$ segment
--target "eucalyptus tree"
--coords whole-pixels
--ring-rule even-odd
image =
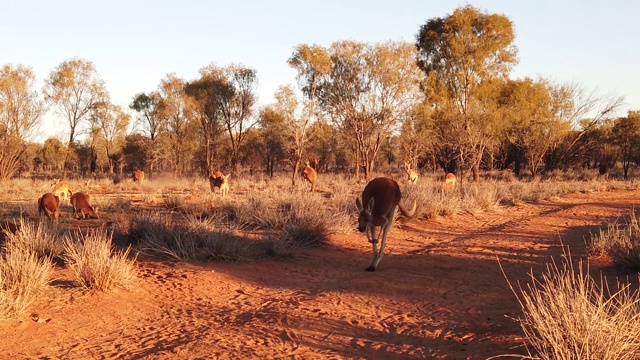
[[[158,89],[158,116],[166,122],[167,132],[170,140],[170,144],[175,174],[179,178],[183,173],[185,150],[185,139],[187,134],[188,118],[188,99],[184,92],[185,81],[174,74],[176,73],[171,73],[161,80]]]
[[[529,78],[519,80],[510,80],[505,82],[497,100],[502,114],[506,121],[504,133],[511,144],[521,151],[533,176],[537,175],[544,161],[545,157],[551,149],[564,139],[571,129],[570,121],[564,116],[573,105],[571,98],[564,96],[565,92],[562,86],[553,84],[543,79],[535,81]],[[520,175],[518,163],[516,163],[516,175]]]
[[[264,107],[261,111],[258,118],[261,131],[261,137],[262,147],[264,151],[263,156],[263,160],[265,164],[266,171],[270,177],[273,177],[276,164],[280,161],[284,159],[288,141],[286,133],[287,124],[285,115],[275,109],[274,105]]]
[[[309,156],[316,164],[316,171],[320,173],[327,170],[331,167],[335,168],[340,157],[344,156],[344,149],[340,149],[340,134],[338,129],[330,124],[326,119],[322,118],[311,124],[310,129],[311,137],[310,137],[306,152]]]
[[[414,46],[405,42],[391,42],[369,44],[352,41],[341,41],[333,44],[329,50],[332,66],[331,72],[321,84],[319,97],[322,110],[327,113],[337,127],[341,129],[348,137],[356,153],[355,174],[359,177],[360,167],[363,164],[367,180],[371,175],[377,154],[385,140],[410,114],[414,106],[423,100],[419,85],[422,75],[415,62],[417,54]]]
[[[45,110],[45,104],[34,89],[35,81],[35,75],[31,69],[22,65],[4,65],[0,70],[0,179],[7,179],[13,176],[27,159],[25,157],[28,142],[32,137],[40,122],[41,116]]]
[[[300,44],[295,49],[292,55],[288,60],[288,65],[297,71],[297,77],[298,84],[303,93],[301,114],[298,117],[294,116],[289,116],[289,124],[288,128],[291,132],[293,157],[292,185],[294,185],[304,152],[310,137],[311,124],[317,120],[316,107],[318,91],[318,87],[331,71],[331,60],[327,51],[323,46]]]
[[[104,140],[104,149],[108,163],[109,173],[113,174],[115,165],[114,162],[114,154],[124,146],[124,141],[128,127],[131,121],[131,115],[125,111],[122,107],[114,104],[107,100],[96,104],[92,110],[90,117],[93,126],[101,135]]]
[[[57,113],[65,119],[69,128],[68,150],[65,160],[65,165],[73,148],[73,144],[82,128],[83,124],[88,125],[88,118],[93,107],[96,103],[103,100],[107,95],[104,82],[97,73],[94,64],[90,61],[78,58],[72,58],[62,62],[53,70],[45,81],[44,92],[46,100],[53,105]]]
[[[627,116],[618,118],[613,122],[612,135],[612,139],[615,144],[619,146],[623,169],[623,175],[626,180],[628,178],[630,165],[633,160],[638,158],[640,151],[640,111],[629,111]]]
[[[46,139],[42,146],[38,152],[38,157],[42,160],[44,171],[61,171],[64,167],[64,159],[65,159],[67,150],[64,144],[57,138],[53,137]]]
[[[470,5],[466,5],[457,9],[449,16],[429,19],[420,29],[417,35],[418,65],[425,72],[427,79],[425,86],[428,104],[434,106],[435,116],[445,119],[437,125],[446,127],[440,133],[450,132],[449,127],[455,131],[457,146],[460,160],[472,169],[475,180],[479,176],[478,171],[483,154],[496,135],[490,119],[478,98],[483,90],[490,88],[482,86],[484,82],[496,78],[506,79],[511,69],[517,62],[517,49],[513,42],[515,38],[512,21],[504,15],[485,13]]]
[[[562,141],[552,148],[545,163],[546,170],[551,170],[560,166],[567,167],[576,154],[586,151],[583,147],[586,143],[581,139],[586,135],[606,122],[615,118],[624,101],[624,97],[615,95],[611,93],[603,93],[596,88],[590,90],[577,83],[567,83],[555,86],[554,98],[560,98],[571,103],[570,107],[565,107],[560,115],[570,123],[573,131],[569,132]]]
[[[157,163],[161,157],[163,152],[157,142],[158,137],[167,131],[167,120],[161,112],[161,98],[159,92],[152,92],[148,93],[140,92],[134,96],[129,108],[137,112],[137,117],[136,122],[142,126],[142,130],[150,137],[149,147],[146,152],[147,157],[145,163],[148,167],[149,177],[152,177]]]
[[[238,164],[240,149],[246,140],[247,132],[257,123],[253,117],[257,100],[256,92],[258,79],[256,70],[242,65],[232,64],[224,68],[224,72],[227,80],[227,89],[222,90],[224,96],[221,99],[223,122],[229,136],[231,147],[231,156],[232,168],[235,170]]]
[[[214,65],[211,65],[200,69],[200,78],[187,83],[185,87],[185,92],[190,98],[195,116],[199,123],[201,136],[204,141],[205,158],[206,160],[207,174],[212,173],[219,164],[216,164],[219,153],[221,135],[223,134],[225,129],[223,119],[223,106],[227,98],[231,96],[232,90],[227,80],[226,75],[223,69]]]
[[[398,139],[399,146],[402,151],[403,161],[409,163],[414,170],[418,168],[419,159],[425,158],[431,147],[436,146],[434,139],[436,138],[432,124],[433,124],[432,112],[431,108],[424,103],[420,103],[414,107],[409,116],[402,124]]]
[[[143,131],[147,133],[151,140],[155,140],[162,132],[166,130],[166,119],[160,115],[160,102],[161,98],[157,92],[146,93],[142,92],[135,95],[134,96],[129,108],[137,112],[138,114],[136,121],[142,125]]]

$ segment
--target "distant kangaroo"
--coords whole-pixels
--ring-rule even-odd
[[[81,192],[77,192],[72,195],[70,201],[73,207],[75,216],[78,212],[81,214],[83,219],[85,219],[86,215],[90,215],[96,218],[100,218],[99,217],[95,210],[91,206],[89,202],[90,196],[86,194]]]
[[[226,197],[229,190],[229,181],[228,181],[230,174],[225,175],[221,172],[218,171],[210,175],[209,179],[210,187],[211,191],[215,193],[215,188],[220,188],[221,197]]]
[[[39,214],[46,214],[50,220],[57,222],[59,217],[59,205],[60,201],[58,196],[57,196],[52,193],[46,193],[41,197],[39,198],[38,203]]]
[[[141,186],[143,182],[145,174],[144,175],[144,171],[140,170],[135,170],[132,174],[132,178],[134,182],[137,182],[139,186]]]
[[[456,176],[452,173],[447,173],[445,177],[444,189],[445,193],[451,192],[454,188],[456,184]]]
[[[316,188],[317,176],[316,170],[311,167],[309,161],[307,161],[303,170],[303,178],[311,184],[311,190],[309,191],[313,192]]]
[[[411,169],[411,165],[409,163],[405,162],[404,164],[406,173],[407,173],[409,183],[414,184],[417,182],[419,176],[417,171]]]
[[[52,193],[55,195],[61,197],[59,198],[69,199],[72,193],[72,190],[68,183],[67,183],[56,178],[52,184]]]

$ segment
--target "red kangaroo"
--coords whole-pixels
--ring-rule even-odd
[[[372,180],[366,185],[362,193],[362,203],[360,199],[356,197],[356,205],[359,212],[358,229],[361,232],[367,232],[367,236],[372,244],[373,252],[373,259],[366,271],[375,271],[379,263],[382,258],[388,232],[394,220],[395,216],[396,207],[398,207],[403,215],[409,218],[415,214],[416,208],[415,201],[411,210],[406,210],[400,202],[402,196],[399,186],[395,180],[384,177],[380,177]],[[381,236],[381,243],[379,252],[377,248],[377,242]],[[377,237],[375,228],[380,225],[380,232]],[[363,203],[367,204],[365,209]]]

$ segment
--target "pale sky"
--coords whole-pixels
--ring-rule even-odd
[[[621,116],[628,110],[640,110],[640,47],[638,43],[640,28],[636,23],[640,8],[640,1],[549,0],[527,1],[504,0],[490,1],[376,0],[266,1],[127,0],[94,1],[50,0],[0,0],[0,64],[24,64],[34,69],[40,87],[51,71],[65,59],[79,57],[93,62],[101,78],[105,80],[113,102],[126,107],[135,93],[154,91],[165,74],[174,72],[180,77],[190,80],[197,77],[199,69],[213,62],[220,66],[239,63],[257,70],[259,104],[266,105],[273,101],[272,94],[278,86],[295,83],[295,73],[286,63],[295,46],[301,43],[328,46],[339,40],[370,42],[401,40],[413,43],[420,26],[431,18],[448,16],[459,6],[470,4],[485,11],[506,15],[514,24],[519,62],[512,74],[513,78],[542,76],[561,83],[580,83],[584,88],[625,97]],[[40,141],[52,135],[62,136],[66,129],[61,119],[51,114],[44,117]]]

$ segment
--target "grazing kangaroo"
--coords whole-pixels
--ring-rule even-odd
[[[132,178],[134,182],[136,182],[141,186],[143,182],[145,174],[144,175],[144,171],[140,170],[135,170],[132,174]]]
[[[53,221],[57,222],[59,217],[59,205],[60,201],[58,196],[57,196],[52,193],[46,193],[41,197],[39,198],[38,202],[38,206],[39,214],[46,214],[49,219]]]
[[[72,189],[69,185],[68,183],[64,182],[59,179],[56,178],[52,184],[52,193],[60,198],[69,199],[69,198],[72,194]]]
[[[78,211],[82,216],[82,220],[86,218],[86,215],[90,215],[96,218],[100,218],[99,217],[95,210],[91,206],[89,202],[90,196],[82,192],[77,192],[72,195],[70,201],[72,205],[74,210],[74,214],[77,219],[77,215]]]
[[[418,175],[417,171],[411,169],[411,165],[409,163],[405,162],[404,164],[406,173],[407,173],[409,183],[414,184],[416,183],[418,179]]]
[[[455,186],[456,184],[456,176],[452,173],[447,173],[445,177],[444,190],[446,192],[451,192]]]
[[[317,179],[317,173],[315,169],[310,166],[310,162],[308,161],[307,161],[303,170],[303,178],[311,184],[311,192],[315,191]]]
[[[219,171],[210,175],[209,179],[210,187],[211,191],[215,193],[215,188],[220,188],[221,197],[225,198],[229,190],[229,181],[228,181],[230,174],[226,175]]]
[[[373,258],[370,266],[365,269],[367,271],[375,271],[382,257],[386,242],[388,232],[394,220],[395,216],[396,207],[398,207],[403,215],[410,218],[415,214],[416,208],[415,201],[412,210],[406,210],[400,202],[402,196],[399,186],[396,181],[385,177],[380,177],[372,180],[366,185],[362,193],[362,203],[360,198],[356,198],[356,205],[359,212],[358,225],[359,232],[367,232],[367,236],[372,244],[373,252]],[[376,236],[375,226],[380,226],[380,233]],[[377,243],[381,236],[381,244],[378,252]],[[366,208],[362,205],[366,203]]]

